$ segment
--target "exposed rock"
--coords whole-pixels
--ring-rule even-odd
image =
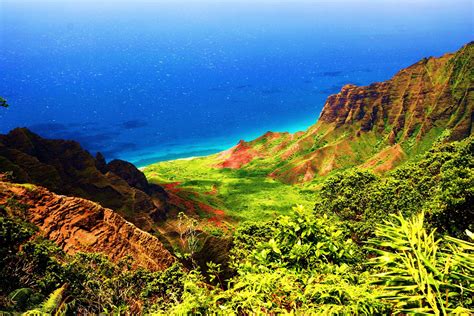
[[[115,159],[108,163],[106,167],[106,170],[113,173],[121,178],[127,182],[130,186],[142,191],[146,193],[151,196],[158,196],[161,200],[165,200],[168,196],[168,195],[164,188],[158,185],[149,183],[148,182],[144,174],[137,168],[132,164],[126,161]]]
[[[0,135],[0,172],[12,171],[13,181],[20,183],[31,183],[43,186],[56,193],[88,199],[114,210],[143,229],[148,230],[152,228],[153,222],[164,219],[168,210],[167,195],[163,189],[156,185],[149,185],[144,175],[131,164],[123,161],[114,161],[106,165],[104,157],[99,153],[96,160],[76,142],[72,141],[44,139],[25,128],[18,128],[5,135]]]
[[[107,164],[105,158],[102,154],[103,153],[98,152],[95,157],[96,163],[95,162],[96,167],[101,173],[105,174],[107,171]]]
[[[144,192],[147,192],[148,188],[148,182],[144,174],[137,169],[134,165],[126,161],[115,159],[107,164],[107,170],[114,173],[123,179],[131,186]]]
[[[168,268],[176,260],[156,237],[138,228],[113,211],[91,201],[79,198],[57,195],[42,187],[22,186],[4,182],[0,182],[0,205],[6,205],[8,200],[12,198],[28,206],[26,218],[40,228],[42,234],[47,238],[53,241],[67,253],[72,254],[79,252],[99,252],[108,256],[112,261],[116,262],[129,255],[133,258],[132,267],[142,267],[152,270],[162,270]]]
[[[304,132],[291,135],[286,133],[268,133],[252,141],[242,143],[218,156],[216,166],[246,169],[255,158],[260,158],[258,165],[272,170],[268,176],[290,183],[309,181],[318,175],[325,175],[335,169],[359,166],[371,168],[379,172],[387,171],[411,156],[419,154],[428,149],[445,130],[450,130],[452,140],[461,139],[473,134],[474,104],[474,41],[454,53],[436,58],[426,58],[399,72],[390,80],[361,87],[350,84],[343,87],[340,92],[328,97],[317,123]]]
[[[473,92],[474,66],[474,44],[463,47],[457,54],[447,54],[439,58],[432,58],[424,59],[407,68],[400,71],[391,79],[385,82],[372,84],[364,87],[359,87],[352,85],[347,85],[337,94],[330,96],[327,100],[320,117],[319,123],[335,124],[336,128],[346,125],[356,128],[363,132],[374,131],[383,134],[385,129],[389,129],[392,141],[401,142],[413,136],[423,137],[428,131],[435,127],[442,127],[451,129],[455,139],[459,139],[469,136],[471,132],[474,96]]]

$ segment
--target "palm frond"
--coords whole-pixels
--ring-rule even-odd
[[[443,315],[452,313],[460,308],[472,308],[472,284],[473,279],[472,272],[474,266],[473,243],[451,237],[437,238],[435,230],[427,232],[424,226],[424,213],[421,212],[408,221],[401,215],[393,215],[393,221],[388,221],[378,227],[375,233],[377,237],[369,242],[378,255],[370,261],[380,268],[380,273],[375,275],[375,283],[384,285],[387,293],[383,298],[394,302],[398,313],[409,313]]]

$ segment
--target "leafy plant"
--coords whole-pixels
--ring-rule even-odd
[[[177,229],[179,234],[181,250],[182,249],[186,250],[185,256],[190,257],[192,261],[194,255],[198,250],[200,241],[199,237],[201,233],[197,228],[198,224],[197,220],[193,218],[188,216],[181,211],[178,215],[178,220]]]
[[[472,296],[474,292],[473,278],[474,266],[474,247],[473,243],[450,237],[438,240],[435,230],[427,231],[424,227],[424,213],[422,212],[407,221],[402,215],[393,215],[394,221],[379,225],[375,232],[377,237],[371,241],[374,251],[379,255],[370,261],[382,270],[376,275],[377,283],[384,286],[387,293],[383,298],[394,302],[397,313],[418,313],[440,315],[460,313],[472,314],[474,310],[471,309],[473,305]]]
[[[63,315],[60,310],[62,299],[63,301],[63,296],[66,286],[65,285],[55,290],[48,298],[48,299],[43,302],[40,307],[26,312],[22,315],[36,315],[40,316],[47,315]]]
[[[356,259],[357,250],[351,239],[332,221],[325,215],[318,217],[301,206],[297,206],[292,209],[296,215],[294,218],[287,216],[281,216],[274,222],[278,223],[273,231],[273,237],[267,241],[257,244],[251,256],[255,262],[272,266],[276,266],[289,267],[297,269],[303,269],[314,268],[326,264],[331,264],[354,263]]]

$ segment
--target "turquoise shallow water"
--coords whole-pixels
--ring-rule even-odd
[[[472,1],[325,1],[296,1],[285,3],[272,1],[192,2],[187,1],[154,3],[137,1],[107,2],[98,5],[90,1],[6,1],[0,3],[0,92],[12,105],[9,109],[0,111],[0,133],[18,126],[27,126],[45,137],[68,138],[77,140],[92,152],[102,151],[108,159],[125,158],[141,166],[156,161],[210,154],[228,148],[241,139],[249,140],[267,131],[302,130],[315,122],[327,96],[336,92],[346,83],[363,85],[388,79],[399,70],[426,56],[438,55],[455,50],[473,38]]]

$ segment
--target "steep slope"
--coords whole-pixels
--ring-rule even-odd
[[[7,208],[11,205],[22,205],[26,219],[40,228],[41,234],[53,241],[67,253],[72,254],[80,251],[85,252],[99,252],[108,256],[110,260],[116,262],[127,256],[131,256],[133,260],[133,266],[146,268],[152,270],[163,270],[171,266],[175,259],[157,238],[148,233],[141,230],[110,209],[104,208],[96,203],[80,198],[57,195],[44,188],[30,185],[25,186],[0,181],[0,205]]]
[[[335,169],[360,165],[380,171],[391,169],[402,161],[426,150],[445,130],[449,130],[451,140],[458,140],[473,134],[472,128],[474,99],[474,43],[471,42],[454,54],[446,54],[438,58],[426,58],[399,72],[390,80],[361,87],[349,84],[343,87],[339,93],[329,96],[317,123],[304,132],[294,134],[270,132],[255,140],[248,142],[241,141],[237,146],[217,156],[215,166],[222,168],[264,168],[270,170],[269,175],[285,182],[292,183],[308,181],[319,175],[324,175]]]
[[[56,193],[88,199],[114,210],[143,229],[150,230],[154,222],[164,220],[169,209],[168,196],[165,190],[159,186],[148,183],[143,174],[131,164],[125,161],[115,160],[106,165],[104,157],[99,154],[94,158],[76,142],[63,140],[50,140],[44,139],[25,128],[18,128],[5,135],[0,135],[0,172],[10,172],[14,182],[23,183],[31,183],[43,186]]]

